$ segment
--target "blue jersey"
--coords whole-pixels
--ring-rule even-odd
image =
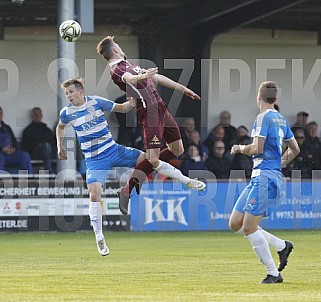
[[[71,104],[63,108],[60,112],[60,122],[65,125],[70,123],[75,130],[77,135],[77,138],[84,156],[86,160],[104,156],[108,155],[109,149],[116,143],[113,139],[106,119],[103,111],[111,112],[114,108],[115,104],[113,101],[97,96],[84,96],[85,102],[82,106],[75,106]]]
[[[263,153],[253,156],[253,170],[268,170],[281,171],[281,165],[282,149],[283,141],[289,140],[293,138],[293,134],[287,121],[279,112],[275,110],[270,109],[258,115],[254,123],[252,132],[251,137],[265,137],[265,142],[263,150]]]

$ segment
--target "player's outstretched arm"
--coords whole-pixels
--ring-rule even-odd
[[[138,83],[151,78],[157,74],[158,72],[158,68],[156,67],[154,68],[150,68],[146,70],[147,71],[141,74],[135,75],[134,75],[128,72],[124,73],[124,74],[122,77],[123,81],[124,81],[133,85],[135,85]]]
[[[57,147],[57,151],[58,157],[60,160],[67,160],[67,155],[65,149],[63,145],[63,139],[65,135],[65,125],[58,123],[57,127],[56,128]]]
[[[179,90],[185,95],[191,98],[191,99],[200,100],[200,96],[198,96],[195,92],[181,84],[178,83],[163,75],[157,74],[152,78],[154,82],[159,84],[165,87],[175,90]]]
[[[127,113],[128,112],[134,108],[135,108],[137,101],[135,98],[129,96],[128,101],[127,101],[121,104],[115,104],[115,106],[113,110],[115,112],[123,113]]]
[[[295,138],[290,139],[292,140],[286,141],[285,142],[285,143],[287,146],[288,147],[284,153],[281,159],[281,164],[282,168],[286,167],[286,165],[290,163],[300,152],[300,148]]]

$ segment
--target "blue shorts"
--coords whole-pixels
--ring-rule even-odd
[[[98,182],[104,184],[108,176],[110,170],[114,167],[126,167],[131,168],[135,167],[138,158],[142,152],[140,150],[128,147],[125,147],[116,143],[108,149],[108,154],[100,156],[96,159],[92,159],[90,158],[86,160],[86,180],[87,184]]]
[[[279,197],[281,181],[281,175],[275,173],[267,175],[261,175],[251,178],[251,181],[243,191],[236,202],[233,210],[235,210],[242,213],[247,212],[255,216],[261,216],[265,217],[269,216],[272,211],[272,208],[274,208]]]

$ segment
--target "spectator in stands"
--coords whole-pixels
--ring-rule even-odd
[[[236,138],[236,129],[235,127],[231,125],[231,113],[228,111],[222,111],[220,114],[220,120],[219,125],[223,126],[225,131],[224,141],[226,148],[226,149],[230,150],[231,146],[235,144],[237,139]]]
[[[315,170],[320,170],[321,168],[321,143],[318,136],[318,126],[317,122],[313,121],[307,124],[305,130],[306,134],[306,138],[305,140],[308,147],[313,152],[313,156],[314,160],[312,165],[312,169]]]
[[[189,174],[188,172],[191,170],[207,170],[206,164],[205,163],[202,159],[200,155],[200,151],[198,146],[194,143],[190,143],[187,148],[187,155],[184,159],[181,166],[181,170],[184,175],[188,176]]]
[[[49,170],[50,173],[54,173],[52,166],[52,158],[55,153],[56,155],[55,146],[55,137],[53,132],[46,124],[42,122],[42,117],[43,117],[41,108],[35,106],[31,111],[31,115],[32,121],[24,130],[22,136],[22,149],[26,151],[30,154],[31,158],[35,160],[43,160],[43,166],[45,170]]]
[[[199,131],[195,130],[190,133],[190,139],[191,143],[193,143],[197,145],[199,150],[200,155],[203,161],[205,161],[207,160],[209,155],[209,151],[208,147],[204,144],[201,143],[201,140]]]
[[[223,141],[224,143],[225,133],[225,129],[223,126],[219,125],[215,126],[217,127],[214,127],[210,134],[208,136],[204,143],[208,148],[209,150],[213,150],[214,143],[217,141]]]
[[[312,173],[314,162],[315,162],[319,159],[314,158],[314,155],[312,150],[310,146],[306,143],[304,130],[300,128],[297,128],[294,133],[295,138],[300,148],[300,153],[295,157],[293,161],[284,168],[282,172],[283,172],[284,176],[289,177],[293,176],[292,175],[292,171],[295,170],[301,170],[301,177],[305,179],[311,179],[312,177]]]
[[[306,112],[302,111],[297,113],[297,118],[296,122],[292,125],[292,131],[294,132],[296,128],[300,128],[305,129],[306,126],[308,121],[309,114]]]
[[[232,162],[232,169],[235,170],[241,170],[245,172],[245,176],[247,180],[251,178],[252,169],[253,165],[253,161],[251,156],[245,154],[237,153],[237,155],[236,153]],[[242,125],[237,128],[237,144],[246,145],[251,144],[251,139],[248,134],[248,129],[244,126]]]
[[[225,155],[224,157],[225,151],[225,146],[223,141],[221,141],[217,140],[214,144],[213,149],[207,161],[206,160],[206,165],[209,171],[211,171],[215,175],[217,179],[229,179],[231,168],[232,166],[230,161]]]
[[[18,150],[18,143],[10,126],[3,122],[3,110],[0,106],[0,165],[0,171],[4,171],[5,165],[19,165],[19,168],[23,170],[27,170],[29,174],[33,174],[32,166],[30,161],[30,157],[28,153],[20,150]]]
[[[188,117],[184,120],[183,125],[183,127],[180,127],[180,131],[183,144],[185,150],[186,150],[190,142],[190,137],[191,133],[195,130],[195,122],[194,117]]]

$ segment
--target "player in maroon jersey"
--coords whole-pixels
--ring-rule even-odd
[[[124,188],[120,188],[119,192],[121,212],[126,215],[128,211],[129,196],[134,186],[139,194],[139,188],[146,177],[149,174],[154,170],[168,177],[174,177],[178,171],[167,162],[182,154],[184,150],[178,125],[169,111],[166,104],[160,96],[156,88],[157,83],[161,85],[175,90],[179,90],[185,95],[195,100],[200,100],[199,96],[191,90],[184,86],[162,75],[158,74],[158,68],[150,68],[146,70],[129,61],[128,62],[125,54],[117,43],[115,43],[112,36],[107,36],[97,44],[97,51],[103,58],[107,60],[111,68],[110,72],[113,82],[123,91],[129,96],[137,98],[136,112],[142,130],[147,157],[144,161],[137,165],[129,181]],[[199,190],[205,190],[205,184],[198,180],[194,179],[185,183],[187,187]],[[160,152],[163,137],[168,147]],[[163,162],[159,161],[160,158]]]

